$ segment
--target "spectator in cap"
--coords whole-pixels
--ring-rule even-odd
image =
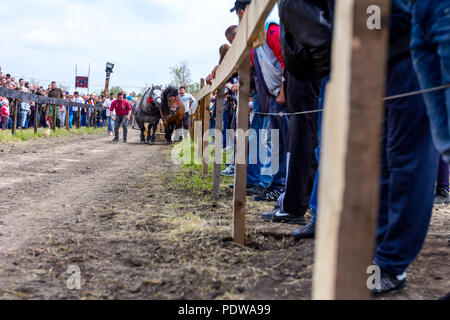
[[[235,2],[235,6],[229,11],[232,12],[236,11],[237,17],[238,15],[239,20],[241,20],[245,13],[245,8],[246,10],[247,5],[251,3],[251,0],[238,0]]]

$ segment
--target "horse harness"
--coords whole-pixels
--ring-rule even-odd
[[[176,107],[174,106],[170,106],[169,104],[170,113],[171,111],[170,115],[167,118],[163,116],[162,110],[160,107],[160,113],[162,118],[165,123],[167,119],[178,113],[181,107],[182,107],[181,102],[179,98],[177,98],[177,101],[178,105],[177,105],[175,110],[174,111],[171,109]]]

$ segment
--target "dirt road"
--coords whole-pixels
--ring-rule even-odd
[[[169,161],[170,149],[166,145],[145,146],[138,144],[138,134],[132,130],[129,144],[112,144],[109,137],[101,135],[35,141],[14,146],[0,144],[0,299],[306,299],[310,299],[314,242],[310,240],[294,243],[288,235],[294,227],[266,224],[259,219],[260,210],[271,208],[249,201],[248,246],[244,248],[234,245],[229,238],[231,227],[231,192],[223,190],[223,199],[216,208],[210,204],[209,185],[197,188],[195,173],[175,166]],[[408,289],[387,298],[394,299],[425,298],[436,299],[444,295],[449,288],[448,207],[438,207],[436,211],[429,237],[421,256],[411,268]],[[67,283],[68,279],[75,279],[66,272],[71,265],[80,269],[81,290],[69,290]],[[186,188],[192,182],[193,189]]]

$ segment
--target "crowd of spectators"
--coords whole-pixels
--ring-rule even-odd
[[[108,134],[112,136],[114,131],[114,123],[115,115],[110,112],[109,108],[117,95],[111,94],[107,96],[94,94],[87,94],[81,95],[76,91],[72,93],[57,88],[56,82],[53,82],[46,87],[31,83],[22,79],[17,79],[9,74],[5,74],[0,65],[0,80],[1,86],[10,89],[47,97],[52,97],[93,106],[101,107],[97,110],[86,108],[68,107],[68,127],[96,127],[100,128],[104,127],[108,129]],[[19,100],[17,110],[17,129],[26,129],[34,127],[35,112],[37,112],[37,126],[40,128],[65,128],[66,124],[66,106],[62,105],[57,106],[45,105],[39,105],[33,102]],[[0,130],[5,130],[12,129],[13,125],[12,99],[4,97],[0,97],[1,119]],[[129,95],[126,98],[134,108],[139,99],[135,96]],[[56,110],[56,123],[53,123],[53,111]]]

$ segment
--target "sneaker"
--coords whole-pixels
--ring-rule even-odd
[[[119,142],[119,138],[115,138],[111,141],[114,143],[115,143]]]
[[[372,290],[372,294],[376,296],[403,289],[406,287],[406,274],[404,274],[400,276],[396,276],[392,274],[382,271],[381,272],[381,280],[380,287]]]
[[[280,213],[280,208],[279,204],[277,204],[272,211],[264,212],[263,211],[262,217],[265,221],[269,221],[268,220],[272,221],[272,219],[279,211]]]
[[[268,187],[270,188],[264,190],[264,191],[259,194],[254,196],[254,200],[257,201],[261,201],[274,202],[278,201],[278,199],[284,192],[285,191],[284,188],[272,188]]]
[[[255,187],[247,188],[247,196],[254,196],[259,194],[264,191],[264,188],[261,186],[257,186]]]
[[[436,189],[436,191],[434,203],[437,204],[449,204],[450,202],[450,197],[449,193],[446,188],[445,188],[438,186]]]
[[[222,176],[234,176],[235,172],[234,171],[234,166],[230,166],[223,171],[221,173]]]
[[[316,228],[316,224],[312,222],[310,222],[304,227],[300,228],[293,231],[291,235],[296,239],[313,239],[315,238]]]
[[[269,212],[264,212],[262,215],[262,219],[267,222],[277,223],[281,223],[297,225],[305,225],[306,223],[305,218],[302,216],[295,216],[288,213],[281,212],[281,209],[279,209]]]
[[[245,188],[249,189],[257,187],[253,185],[252,185],[247,183],[247,187]],[[230,184],[227,186],[231,189],[234,189],[234,184]]]

